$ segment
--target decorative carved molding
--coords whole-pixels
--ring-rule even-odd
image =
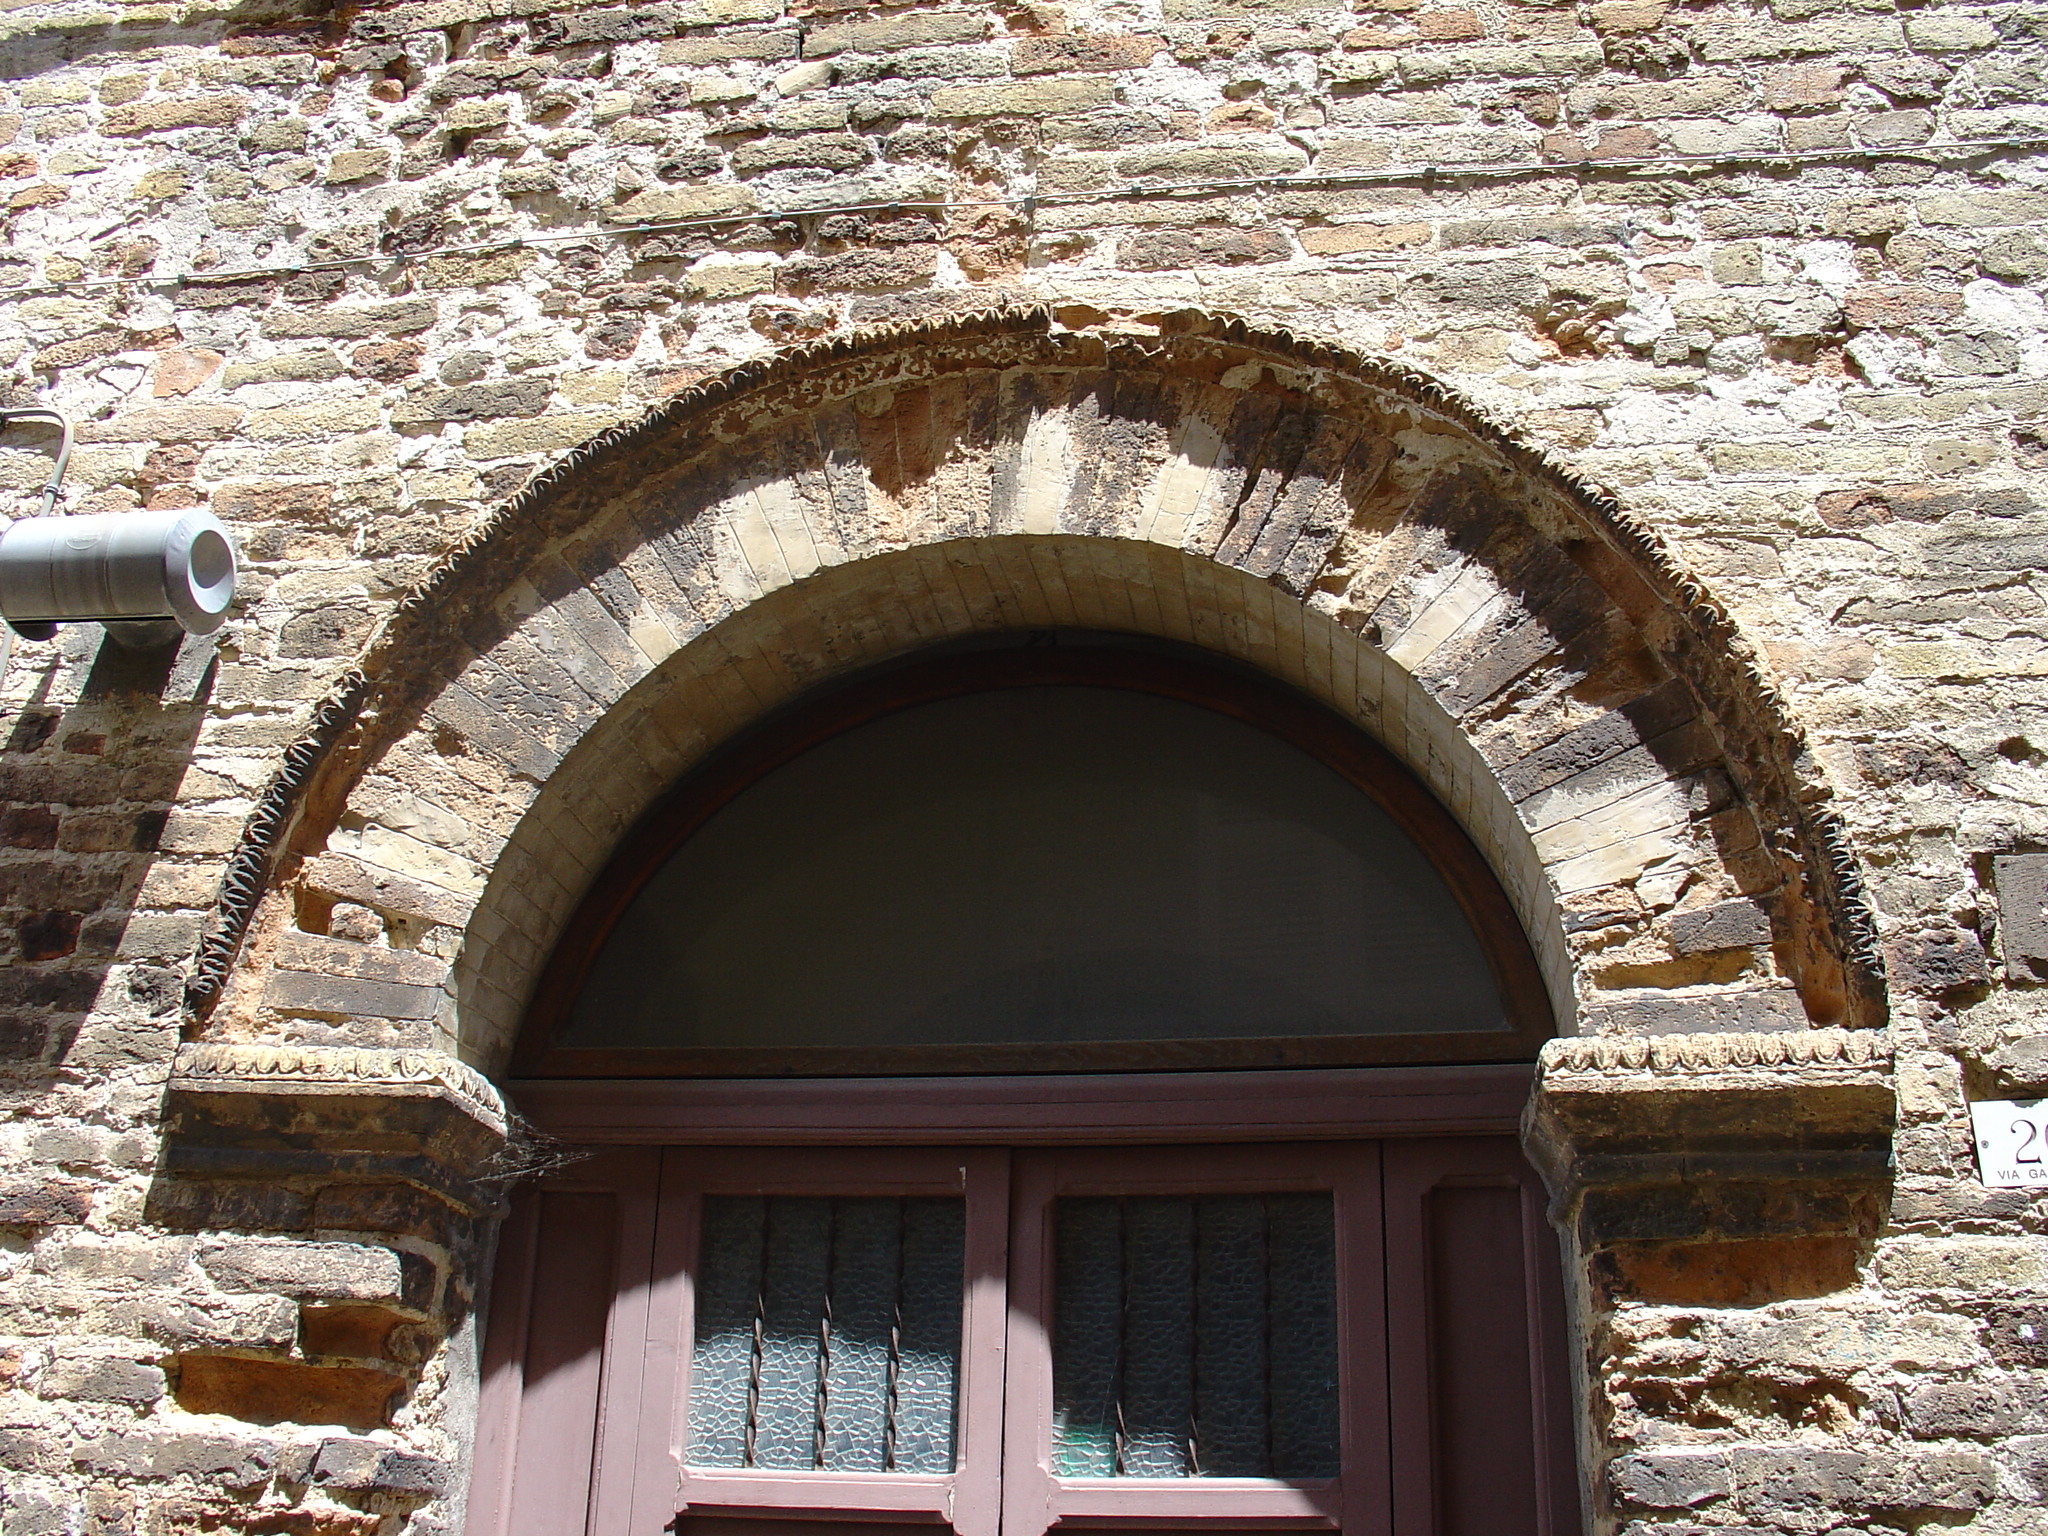
[[[488,1182],[497,1175],[512,1127],[505,1105],[488,1080],[455,1059],[439,1052],[207,1043],[186,1045],[177,1053],[167,1091],[164,1172],[171,1177],[208,1180],[256,1180],[310,1187],[397,1181],[412,1184],[467,1209],[482,1209],[496,1201]]]
[[[1826,1234],[1869,1235],[1878,1220],[1889,1188],[1895,1111],[1890,1040],[1881,1032],[1834,1029],[1782,1033],[1556,1040],[1545,1047],[1523,1127],[1524,1143],[1552,1193],[1552,1220],[1573,1232],[1583,1252],[1629,1242],[1713,1241]]]
[[[173,1092],[276,1092],[415,1095],[425,1090],[450,1099],[485,1127],[504,1137],[508,1130],[507,1110],[495,1087],[478,1072],[445,1053],[346,1048],[203,1043],[182,1046],[173,1063],[170,1085]]]
[[[1893,1053],[1889,1036],[1881,1031],[1834,1029],[1781,1032],[1672,1035],[1645,1038],[1591,1037],[1556,1039],[1545,1044],[1540,1057],[1540,1070],[1546,1082],[1575,1075],[1670,1077],[1710,1075],[1788,1067],[1823,1070],[1888,1071]]]

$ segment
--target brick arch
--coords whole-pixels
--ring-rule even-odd
[[[1185,314],[1148,333],[1074,332],[1029,309],[868,333],[738,368],[569,456],[442,564],[386,625],[252,817],[189,993],[216,1036],[449,1048],[487,1069],[498,1064],[553,936],[611,848],[654,797],[714,743],[815,680],[910,646],[980,629],[1063,623],[1172,635],[1256,662],[1351,714],[1407,760],[1476,835],[1520,907],[1564,1018],[1607,1032],[1881,1023],[1884,985],[1856,868],[1796,729],[1725,614],[1626,513],[1420,376],[1291,337]]]

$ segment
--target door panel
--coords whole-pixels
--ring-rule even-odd
[[[606,1422],[632,1423],[639,1373],[653,1228],[657,1150],[605,1152],[516,1195],[505,1228],[494,1286],[471,1499],[473,1536],[585,1536],[589,1531],[624,1528],[634,1466],[629,1447],[605,1443]]]
[[[1569,1536],[1576,1528],[1571,1452],[1560,1411],[1566,1380],[1557,1246],[1543,1212],[1542,1190],[1513,1140],[1503,1137],[1388,1142],[1385,1157],[1387,1291],[1395,1524],[1400,1536]]]
[[[649,1360],[637,1461],[648,1471],[635,1531],[658,1532],[682,1512],[680,1527],[775,1515],[775,1531],[807,1523],[913,1520],[963,1536],[996,1536],[1008,1153],[990,1149],[844,1149],[825,1153],[672,1148],[665,1154]],[[863,1415],[890,1431],[888,1466],[866,1466],[843,1449],[854,1419]],[[693,1395],[692,1372],[703,1372],[704,1390]]]
[[[515,1195],[494,1283],[468,1536],[1034,1536],[1076,1530],[1236,1533],[1340,1529],[1350,1536],[1573,1536],[1577,1523],[1557,1252],[1534,1176],[1511,1137],[1048,1150],[643,1148],[598,1153]]]
[[[1336,1529],[1372,1536],[1385,1530],[1384,1432],[1380,1412],[1384,1341],[1376,1325],[1381,1283],[1378,1148],[1366,1143],[1019,1153],[1012,1195],[1009,1352],[1005,1420],[1003,1536],[1036,1536],[1054,1527]],[[1251,1454],[1263,1470],[1306,1475],[1209,1475],[1203,1446],[1218,1446],[1222,1463]],[[1250,1323],[1261,1333],[1254,1363],[1229,1332]],[[1259,1400],[1219,1382],[1248,1388],[1255,1363]],[[1289,1370],[1289,1361],[1307,1356],[1307,1370]]]

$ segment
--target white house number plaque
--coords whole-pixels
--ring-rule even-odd
[[[2048,1099],[2017,1101],[1974,1101],[1970,1106],[1982,1183],[1991,1187],[2048,1185],[2048,1120]]]

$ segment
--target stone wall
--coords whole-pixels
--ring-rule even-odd
[[[552,457],[686,388],[792,344],[1011,302],[1049,305],[1062,334],[1148,339],[1193,306],[1422,369],[1619,497],[1735,616],[1804,731],[1803,781],[1847,822],[1889,951],[1889,1029],[1646,1043],[1621,1009],[1608,1040],[1553,1046],[1533,1125],[1576,1246],[1589,1385],[1585,1439],[1599,1527],[1649,1533],[2035,1531],[2048,1498],[2048,1244],[2041,1200],[1976,1183],[1965,1100],[2048,1092],[2044,553],[2048,386],[2048,91],[2039,11],[2008,5],[1479,4],[1219,0],[928,8],[708,0],[609,8],[482,0],[301,14],[249,4],[25,5],[0,18],[0,365],[11,402],[54,404],[80,423],[67,509],[211,506],[246,556],[244,604],[216,641],[127,653],[88,626],[13,648],[0,723],[0,1453],[9,1534],[424,1531],[457,1519],[466,1417],[461,1376],[494,1184],[474,1182],[502,1128],[489,1087],[403,1031],[366,1035],[316,1003],[292,1011],[295,1051],[215,1058],[180,998],[229,855],[308,720],[406,592]],[[1695,1007],[1779,966],[1752,928],[1716,938],[1707,921],[1574,932],[1580,996]],[[378,953],[357,978],[403,990],[450,956],[468,909],[412,868],[413,888],[331,863],[286,925]],[[0,442],[0,496],[31,513],[54,439],[21,427]],[[467,839],[426,801],[404,831],[429,857]],[[1629,882],[1634,911],[1689,912],[1685,884]],[[1711,1158],[1758,1175],[1692,1187]]]

